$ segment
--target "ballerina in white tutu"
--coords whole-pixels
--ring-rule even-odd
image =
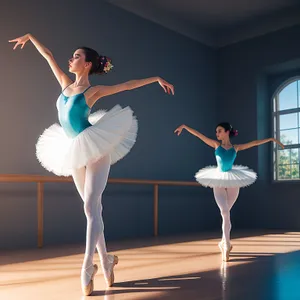
[[[90,86],[89,75],[96,74],[104,74],[110,71],[113,65],[110,58],[98,54],[95,50],[85,47],[78,48],[69,60],[69,72],[75,74],[75,81],[73,81],[60,69],[51,52],[29,33],[23,36],[9,41],[15,43],[14,50],[20,45],[22,50],[26,42],[31,41],[36,48],[49,64],[62,89],[56,103],[60,125],[55,124],[46,129],[37,142],[36,149],[37,158],[46,169],[57,175],[72,176],[78,191],[84,202],[84,210],[87,220],[86,249],[81,274],[81,282],[83,294],[90,295],[94,290],[93,280],[98,268],[93,262],[94,253],[97,248],[105,280],[108,287],[112,286],[114,282],[114,267],[118,262],[117,256],[107,254],[104,233],[101,198],[106,185],[111,165],[125,156],[135,143],[137,132],[137,121],[129,107],[123,108],[116,106],[108,112],[100,111],[90,115],[91,108],[100,98],[124,91],[138,88],[153,83],[158,82],[167,94],[174,94],[174,87],[160,77],[155,77],[138,80],[134,80],[112,86]]]
[[[232,248],[230,241],[231,222],[230,219],[230,211],[238,197],[239,192],[239,188],[248,186],[255,182],[257,176],[255,172],[244,166],[237,166],[233,165],[238,152],[244,150],[270,142],[275,142],[284,148],[283,144],[273,138],[253,141],[245,144],[233,145],[230,140],[230,138],[238,135],[237,130],[234,130],[230,124],[226,122],[217,125],[216,130],[216,136],[218,141],[209,138],[197,131],[185,125],[179,126],[175,131],[179,136],[184,128],[190,133],[202,140],[206,144],[215,149],[215,153],[217,164],[217,166],[209,166],[198,171],[195,175],[196,180],[203,186],[213,188],[215,199],[220,211],[223,220],[222,229],[223,233],[221,242],[219,243],[219,247],[222,253],[222,257],[223,261],[228,261],[230,252]]]

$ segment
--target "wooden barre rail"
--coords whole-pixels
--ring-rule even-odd
[[[48,176],[36,175],[14,174],[0,174],[0,182],[29,182],[37,184],[37,203],[38,237],[38,248],[43,247],[43,226],[44,222],[43,218],[44,214],[44,183],[63,182],[73,182],[72,177],[66,177]],[[180,181],[153,180],[126,179],[109,178],[107,183],[120,184],[128,184],[149,185],[153,185],[154,189],[154,199],[153,197],[154,213],[153,219],[154,227],[154,236],[158,236],[158,207],[159,189],[159,185],[164,186],[202,186],[196,182]]]

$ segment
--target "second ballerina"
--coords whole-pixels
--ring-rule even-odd
[[[230,138],[238,135],[237,130],[233,129],[230,123],[224,122],[216,125],[216,134],[217,140],[211,139],[202,134],[196,130],[184,125],[179,126],[175,131],[179,136],[183,129],[202,140],[206,144],[215,149],[215,155],[217,163],[217,166],[210,166],[199,170],[195,175],[196,180],[202,185],[213,189],[214,196],[222,217],[222,239],[219,245],[219,247],[222,253],[222,261],[228,261],[232,246],[230,242],[230,234],[231,228],[230,211],[238,197],[240,188],[248,186],[255,182],[257,175],[255,172],[244,166],[238,166],[234,165],[235,160],[238,152],[244,150],[270,142],[275,142],[284,148],[283,144],[273,138],[258,140],[243,144],[232,145]]]

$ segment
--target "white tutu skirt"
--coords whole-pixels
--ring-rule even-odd
[[[239,188],[248,186],[255,182],[257,178],[257,174],[252,170],[247,167],[243,166],[238,166],[234,165],[231,170],[226,172],[222,172],[215,166],[210,166],[199,170],[195,175],[196,180],[202,185],[206,187],[210,187],[212,188],[216,187],[223,188],[232,188],[239,187]]]
[[[38,140],[36,146],[36,156],[43,167],[49,171],[59,176],[70,176],[72,173],[72,169],[77,169],[85,166],[92,162],[96,161],[109,154],[111,159],[111,165],[124,157],[132,148],[136,140],[138,126],[136,118],[133,114],[133,111],[128,107],[122,108],[118,105],[107,112],[102,110],[97,111],[89,116],[89,121],[92,125],[84,130],[75,137],[71,138],[67,136],[62,127],[58,124],[54,124],[45,130]]]

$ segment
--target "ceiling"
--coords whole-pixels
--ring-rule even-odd
[[[217,47],[221,47],[236,42],[300,23],[300,0],[105,0],[108,2],[144,18],[210,46]]]

